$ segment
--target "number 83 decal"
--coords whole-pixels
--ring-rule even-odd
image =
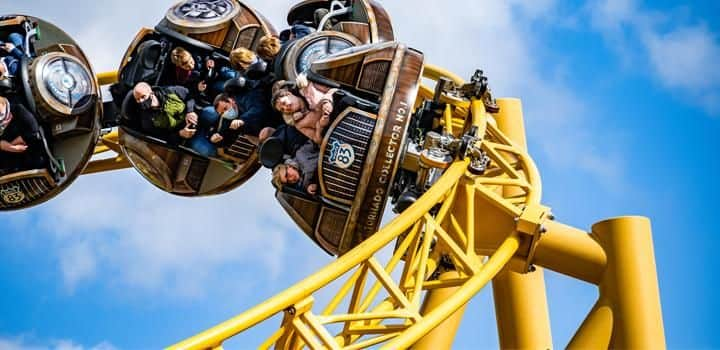
[[[332,140],[329,161],[329,162],[336,166],[340,168],[345,169],[349,168],[354,162],[355,158],[355,153],[353,148],[351,145],[342,143],[336,140]]]

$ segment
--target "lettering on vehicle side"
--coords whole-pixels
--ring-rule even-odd
[[[5,203],[10,205],[17,204],[21,203],[26,197],[24,193],[17,184],[0,190],[0,197]]]
[[[358,229],[362,233],[362,237],[367,237],[374,233],[382,217],[388,190],[390,182],[392,181],[393,171],[398,154],[401,150],[406,122],[410,112],[410,106],[402,98],[399,103],[395,103],[392,110],[393,112],[392,117],[388,120],[392,123],[386,127],[382,142],[378,151],[375,166],[372,177],[370,178],[371,184],[366,191],[367,195],[365,199],[359,216]]]

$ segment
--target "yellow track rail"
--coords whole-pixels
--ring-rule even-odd
[[[479,140],[477,145],[492,161],[483,175],[469,173],[467,160],[457,160],[419,200],[370,238],[333,262],[290,288],[237,316],[173,346],[168,349],[221,349],[225,341],[277,315],[283,315],[282,323],[259,347],[263,349],[360,349],[375,346],[391,349],[407,348],[424,340],[433,329],[455,314],[506,266],[525,273],[536,264],[600,286],[600,298],[569,345],[583,348],[664,348],[664,337],[648,220],[641,218],[619,218],[598,224],[594,235],[552,221],[548,208],[540,205],[542,189],[538,169],[523,147],[502,132],[479,100],[467,101],[443,94],[441,101],[449,104],[439,124],[457,137],[468,131],[470,126],[477,127]],[[117,157],[91,162],[85,174],[129,167],[118,146],[116,132],[102,137],[95,154],[114,151]],[[463,79],[438,67],[425,65],[424,76],[432,81],[446,77],[459,86]],[[432,309],[423,309],[423,299],[435,290],[454,290]],[[420,86],[418,102],[433,97],[433,88]],[[334,298],[322,304],[318,294],[328,292]],[[111,73],[100,76],[102,82],[111,82],[117,76]],[[643,275],[642,283],[636,283],[631,277]],[[553,344],[539,343],[531,347],[547,347]],[[612,321],[615,317],[626,320],[623,324]],[[455,272],[450,277],[442,273],[449,269]],[[532,291],[526,290],[516,293],[521,297]],[[639,238],[627,238],[630,230]],[[336,289],[335,281],[344,282]],[[444,334],[450,340],[455,334]],[[633,315],[651,315],[644,318]],[[543,320],[525,320],[539,323]]]
[[[474,175],[467,171],[469,161],[455,161],[438,182],[413,205],[369,239],[337,260],[296,285],[240,315],[174,346],[169,349],[207,349],[220,347],[225,340],[280,313],[285,316],[278,330],[263,343],[260,348],[296,349],[301,348],[358,349],[381,344],[388,348],[404,348],[413,344],[466,303],[500,271],[517,252],[521,239],[518,233],[509,233],[486,261],[476,253],[475,242],[474,201],[490,199],[495,202],[498,209],[516,218],[522,214],[521,206],[539,202],[539,175],[530,157],[518,148],[491,123],[481,101],[466,101],[444,98],[450,104],[445,115],[446,128],[462,132],[468,118],[480,129],[479,136],[485,136],[481,146],[491,159],[493,165],[487,177]],[[439,307],[425,314],[421,314],[423,291],[443,288],[460,285],[459,290]],[[333,282],[347,279],[329,303],[315,312],[316,294]],[[441,280],[431,278],[443,260],[450,262],[459,273],[457,278]],[[506,199],[498,194],[505,186],[523,189],[521,195]],[[425,66],[425,77],[433,79],[448,75],[437,67]],[[395,243],[393,256],[383,264],[379,254]],[[452,76],[457,84],[462,84],[462,79]],[[424,87],[425,94],[431,89]],[[457,216],[458,210],[465,212]]]

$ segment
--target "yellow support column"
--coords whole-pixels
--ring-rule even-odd
[[[426,350],[451,349],[454,339],[463,317],[467,305],[465,305],[444,321],[437,327],[418,341],[412,348],[415,350]],[[444,302],[460,288],[459,286],[433,290],[429,291],[423,303],[421,314],[426,314],[433,310]],[[459,273],[453,270],[442,273],[439,277],[439,280],[452,279],[460,277]]]
[[[613,322],[613,315],[612,308],[606,300],[600,299],[595,305],[584,321],[579,329],[566,348],[572,350],[595,349],[608,349],[612,334]]]
[[[493,281],[493,291],[500,346],[505,349],[552,349],[552,339],[543,270],[539,268],[532,273],[522,274],[512,271],[506,267]],[[503,99],[496,100],[501,111],[494,116],[499,129],[521,148],[527,149],[521,100],[517,99]],[[503,195],[510,196],[515,195],[507,190]]]
[[[627,349],[662,349],[666,347],[652,237],[649,219],[642,217],[621,217],[603,221],[592,226],[592,231],[607,254],[607,268],[600,286],[600,297],[608,300],[612,306],[613,326],[610,348]]]

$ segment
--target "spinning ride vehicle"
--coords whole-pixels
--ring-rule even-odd
[[[0,40],[3,47],[0,52],[3,68],[0,72],[0,105],[5,105],[0,113],[0,139],[3,144],[0,153],[0,211],[26,208],[49,200],[67,188],[80,174],[87,164],[93,152],[100,130],[99,117],[102,113],[102,101],[95,76],[85,55],[76,42],[60,29],[53,25],[36,17],[17,15],[0,16]]]
[[[290,26],[302,25],[317,28],[316,32],[303,37],[291,38],[283,48],[275,61],[274,69],[276,75],[289,80],[294,80],[298,74],[308,70],[310,63],[353,46],[393,41],[395,39],[392,24],[389,16],[382,6],[371,0],[330,1],[326,0],[306,0],[292,7],[287,16],[287,21]]]
[[[183,196],[211,195],[226,192],[242,184],[254,174],[260,167],[257,161],[257,135],[241,135],[217,150],[217,156],[197,153],[185,140],[173,141],[162,135],[153,134],[141,129],[138,115],[139,109],[132,90],[141,81],[153,86],[163,86],[178,85],[173,80],[175,73],[170,55],[176,47],[186,50],[198,61],[213,60],[215,71],[231,69],[229,56],[231,51],[237,48],[255,49],[264,35],[276,35],[275,29],[266,19],[249,7],[232,0],[209,1],[199,0],[187,0],[179,3],[169,9],[165,17],[154,29],[144,28],[140,30],[126,52],[119,69],[119,81],[113,88],[113,96],[121,111],[120,128],[120,143],[125,154],[132,164],[145,178],[164,191]],[[211,103],[222,90],[222,84],[214,90],[209,82],[205,94],[206,104]],[[202,113],[199,102],[196,109],[188,112]]]
[[[423,54],[395,41],[356,47],[312,63],[307,77],[319,84],[328,84],[340,90],[336,93],[331,123],[320,146],[318,165],[319,190],[316,197],[284,185],[277,190],[276,199],[305,233],[329,253],[342,254],[358,244],[375,232],[379,226],[405,149],[407,132],[422,73]],[[271,138],[262,145],[260,152],[263,164],[274,168],[281,160],[282,140]]]
[[[149,181],[166,192],[186,196],[210,195],[230,191],[246,181],[260,168],[257,156],[258,133],[242,133],[233,140],[226,140],[217,150],[217,155],[199,154],[187,141],[143,130],[138,116],[140,112],[137,99],[131,91],[140,81],[155,86],[177,85],[173,80],[174,72],[171,56],[174,49],[182,48],[198,61],[213,60],[216,71],[233,68],[230,62],[231,51],[240,48],[255,51],[264,35],[278,36],[276,30],[262,15],[243,3],[233,0],[208,1],[202,0],[184,0],[170,8],[166,15],[154,29],[144,28],[138,33],[126,52],[119,69],[119,81],[113,88],[113,97],[120,111],[120,143],[131,164]],[[375,2],[367,0],[346,1],[305,1],[293,7],[288,16],[289,23],[315,29],[319,23],[328,23],[328,30],[321,30],[302,38],[294,38],[283,44],[282,49],[272,62],[260,64],[258,69],[276,79],[293,79],[312,62],[328,55],[353,46],[392,40],[393,32],[387,13]],[[214,88],[206,92],[206,103],[213,101],[223,88]],[[280,122],[279,115],[266,117],[265,126],[277,127]],[[199,133],[206,137],[212,134],[203,128]],[[267,85],[266,99],[269,107],[270,90]],[[238,79],[244,84],[250,72]],[[326,13],[316,21],[313,17],[317,13],[322,13]],[[203,111],[197,107],[191,112],[199,114]]]

